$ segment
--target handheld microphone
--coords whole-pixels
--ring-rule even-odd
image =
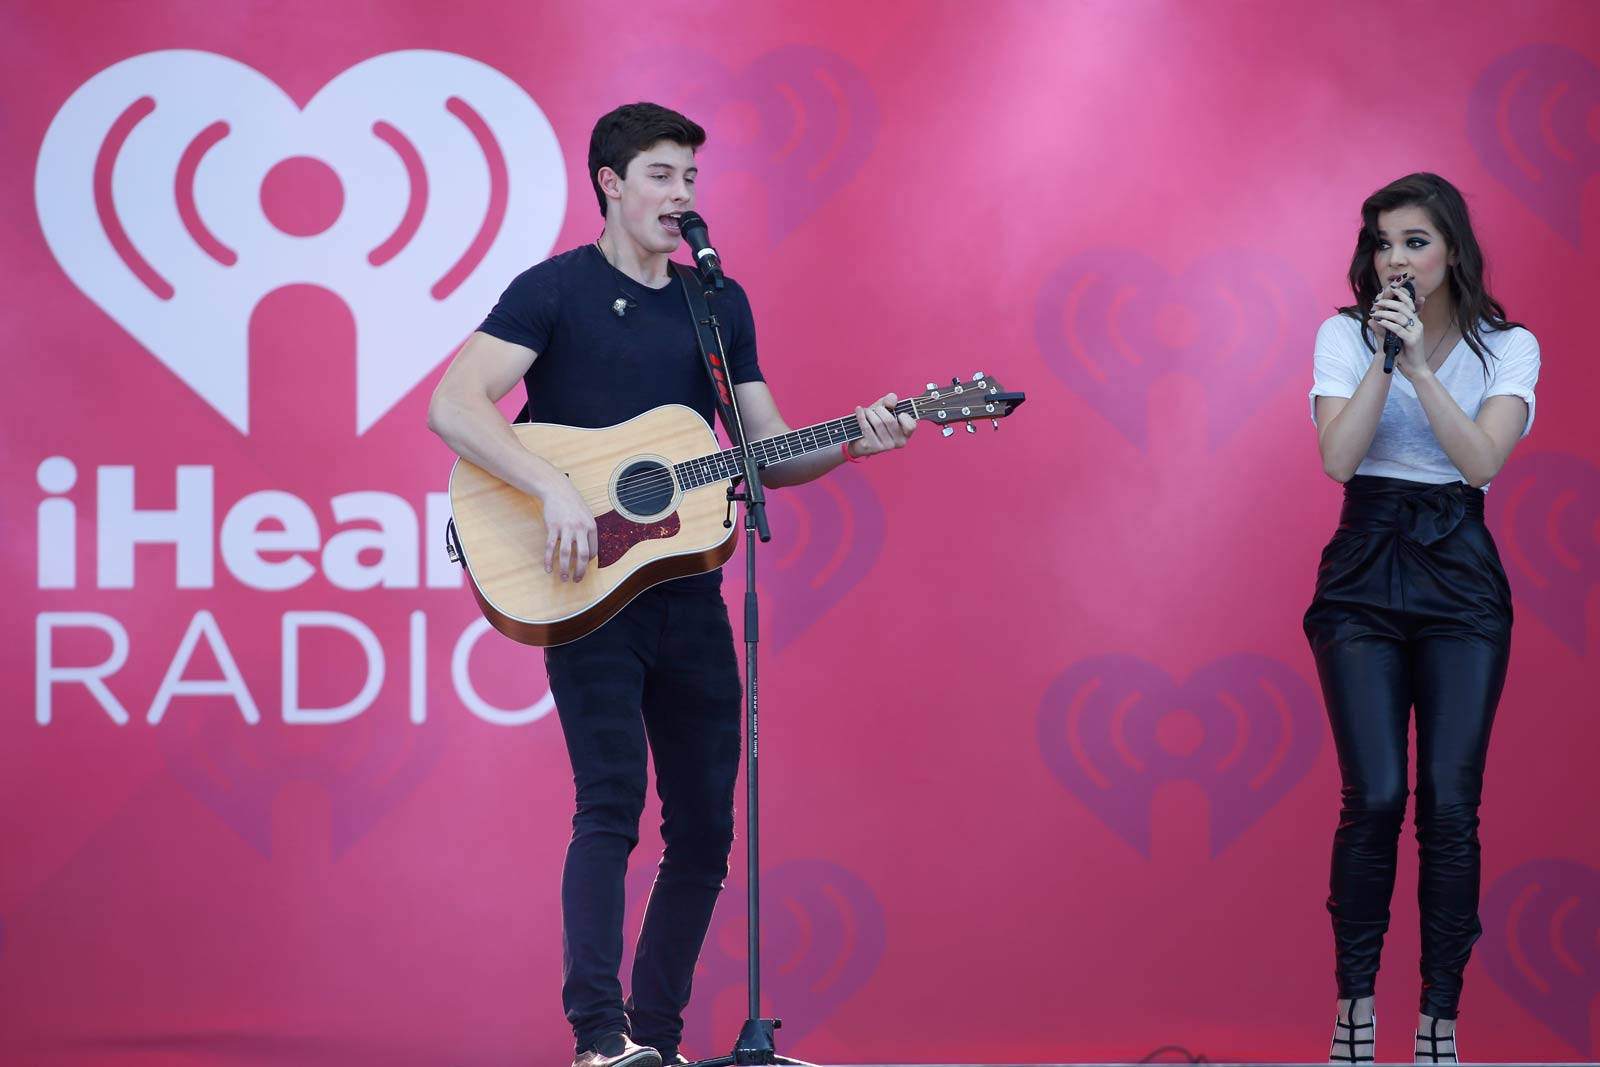
[[[1397,334],[1391,331],[1386,334],[1384,344],[1384,373],[1392,374],[1395,361],[1402,347],[1403,342]],[[1411,297],[1415,301],[1415,289],[1413,284],[1409,279],[1401,283]]]
[[[708,229],[704,220],[696,211],[685,211],[679,219],[680,233],[694,253],[695,261],[703,282],[716,290],[723,290],[725,282],[718,254],[709,242]]]

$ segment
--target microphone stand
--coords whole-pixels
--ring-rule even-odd
[[[746,826],[748,947],[748,1015],[730,1055],[695,1062],[694,1067],[779,1064],[813,1067],[805,1062],[776,1054],[774,1035],[782,1020],[761,1018],[760,909],[758,753],[758,679],[759,609],[756,582],[756,538],[764,543],[770,540],[760,462],[752,455],[731,381],[708,363],[707,370],[722,408],[723,420],[742,466],[743,492],[736,477],[727,494],[730,502],[744,502],[746,581],[744,607],[746,752],[747,786]],[[686,288],[699,281],[703,299],[697,304],[691,299],[702,337],[708,327],[715,343],[715,352],[722,368],[729,367],[719,320],[707,301],[722,286],[720,277],[708,280],[697,269],[692,280],[685,272],[683,279]]]

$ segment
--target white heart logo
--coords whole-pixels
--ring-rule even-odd
[[[323,87],[302,111],[274,82],[242,63],[207,52],[173,50],[138,55],[98,73],[67,99],[45,134],[36,171],[36,205],[46,242],[66,273],[79,288],[241,432],[248,432],[248,329],[251,311],[266,294],[291,283],[320,285],[344,298],[354,318],[357,342],[355,432],[364,433],[461,342],[513,275],[550,252],[566,210],[565,165],[552,128],[539,107],[510,79],[482,63],[446,52],[408,51],[380,55],[349,68]],[[291,200],[308,183],[328,194],[309,205]]]

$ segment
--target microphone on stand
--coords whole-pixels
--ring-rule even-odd
[[[696,211],[686,211],[679,217],[680,233],[693,251],[697,268],[704,284],[718,291],[723,290],[725,282],[720,263],[720,257],[709,241],[708,230],[705,221]]]
[[[1384,364],[1384,373],[1392,374],[1395,362],[1403,344],[1401,338],[1395,333],[1391,331],[1385,335],[1384,348],[1385,357]],[[1415,300],[1415,289],[1413,284],[1409,279],[1401,283],[1410,296]]]

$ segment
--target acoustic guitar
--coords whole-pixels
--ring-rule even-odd
[[[742,472],[737,449],[722,449],[709,425],[691,408],[668,404],[611,427],[591,429],[533,422],[511,426],[523,445],[567,475],[596,518],[599,551],[582,582],[563,582],[543,567],[546,534],[541,503],[466,460],[458,459],[452,470],[449,489],[456,539],[449,550],[465,566],[473,593],[485,617],[502,634],[529,645],[550,646],[573,641],[597,629],[643,590],[667,580],[716,569],[728,560],[737,545],[737,524],[727,524],[727,489]],[[942,425],[947,437],[960,422],[972,433],[974,420],[1005,418],[1026,399],[1022,392],[1007,392],[992,378],[979,374],[898,402],[895,412]],[[853,414],[750,444],[758,464],[766,467],[859,438],[862,434]]]

